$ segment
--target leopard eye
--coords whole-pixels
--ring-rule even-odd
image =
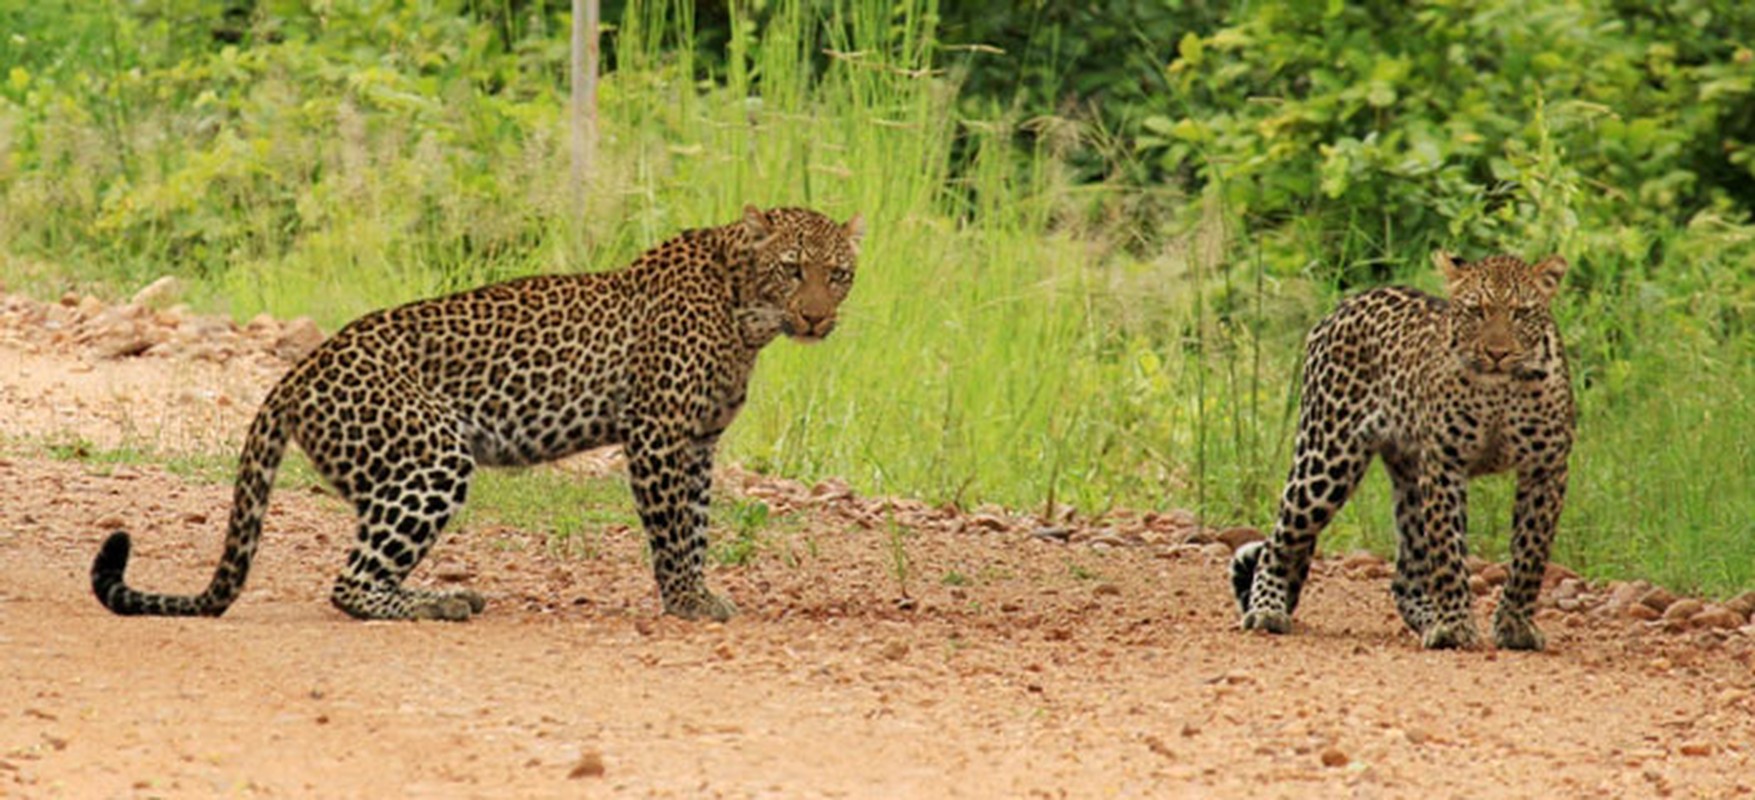
[[[830,272],[830,281],[837,284],[848,283],[851,279],[851,270],[845,267],[836,267]]]

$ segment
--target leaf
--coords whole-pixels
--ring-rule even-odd
[[[1203,54],[1202,40],[1197,34],[1190,32],[1181,39],[1178,46],[1178,53],[1180,58],[1192,67],[1200,64]]]

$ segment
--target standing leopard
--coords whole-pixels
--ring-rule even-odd
[[[1288,633],[1317,536],[1349,498],[1374,455],[1382,458],[1393,484],[1398,550],[1392,592],[1399,614],[1427,648],[1475,647],[1479,642],[1464,565],[1468,479],[1514,469],[1517,475],[1511,569],[1493,619],[1494,642],[1503,649],[1542,650],[1546,641],[1531,619],[1565,494],[1574,425],[1574,406],[1561,339],[1549,308],[1568,264],[1557,255],[1532,266],[1512,256],[1495,256],[1467,265],[1440,251],[1433,259],[1445,278],[1450,301],[1405,288],[1389,287],[1354,296],[1316,326],[1307,339],[1303,389],[1293,463],[1271,539],[1241,548],[1232,560],[1231,577],[1244,628]]]
[[[239,595],[255,553],[275,472],[289,441],[299,443],[321,475],[355,507],[358,538],[331,592],[332,604],[358,619],[466,619],[484,609],[484,598],[472,591],[428,591],[401,586],[465,500],[474,468],[546,462],[601,445],[623,444],[635,502],[647,535],[664,612],[685,618],[727,619],[736,608],[707,589],[704,568],[711,469],[717,439],[739,412],[760,349],[782,334],[810,343],[829,335],[853,281],[862,223],[857,215],[841,224],[806,208],[746,209],[741,220],[724,226],[685,231],[615,272],[525,278],[375,312],[352,322],[294,366],[270,392],[251,425],[243,447],[223,555],[205,592],[191,596],[144,593],[123,583],[130,538],[120,531],[107,538],[92,567],[92,587],[103,605],[120,615],[221,615]]]

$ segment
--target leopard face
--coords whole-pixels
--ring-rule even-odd
[[[1450,352],[1466,370],[1481,377],[1502,377],[1532,368],[1549,351],[1547,345],[1557,334],[1549,306],[1568,264],[1563,257],[1554,255],[1532,266],[1513,256],[1492,256],[1473,263],[1461,263],[1444,251],[1434,252],[1433,260],[1445,276],[1451,301],[1448,314]]]
[[[782,208],[763,211],[749,206],[742,220],[752,245],[752,265],[758,297],[764,304],[780,311],[780,331],[799,342],[817,342],[827,336],[836,326],[838,308],[850,291],[854,280],[858,247],[863,231],[863,220],[856,214],[844,223],[836,223],[819,214],[802,209]]]

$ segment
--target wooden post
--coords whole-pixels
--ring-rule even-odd
[[[573,0],[571,36],[572,180],[576,222],[584,218],[587,184],[593,162],[597,133],[597,81],[599,54],[599,0]]]

